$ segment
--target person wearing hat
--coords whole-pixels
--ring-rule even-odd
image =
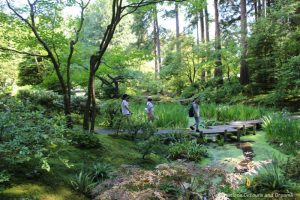
[[[122,99],[121,108],[123,116],[129,116],[133,113],[129,110],[129,105],[128,101],[129,95],[125,94],[122,96]]]
[[[154,107],[152,101],[152,97],[150,96],[147,97],[147,102],[145,110],[147,114],[148,118],[148,120],[153,122],[154,120]]]

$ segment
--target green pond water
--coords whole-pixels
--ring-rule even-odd
[[[241,161],[245,160],[245,155],[244,157],[243,151],[238,143],[231,143],[225,142],[224,146],[219,146],[216,144],[212,144],[208,145],[209,157],[203,160],[200,164],[201,166],[205,166],[220,167],[224,169],[229,172],[234,172],[236,167]],[[254,161],[262,161],[271,159],[274,156],[281,158],[286,158],[286,155],[273,148],[270,144],[268,144],[265,138],[265,133],[259,130],[256,135],[247,135],[241,137],[241,144],[246,143],[251,146],[254,156],[252,159]]]

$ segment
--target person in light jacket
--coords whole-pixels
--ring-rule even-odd
[[[147,114],[148,118],[149,121],[152,122],[154,121],[154,106],[152,102],[152,98],[153,97],[149,96],[148,95],[147,102],[145,110]]]

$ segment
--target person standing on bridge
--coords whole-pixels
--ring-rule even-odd
[[[196,128],[196,132],[201,132],[199,131],[200,115],[200,100],[197,98],[195,98],[192,103],[192,106],[194,113],[195,124],[189,127],[193,130]]]

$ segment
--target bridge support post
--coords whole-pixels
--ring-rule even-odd
[[[240,142],[241,130],[241,128],[238,128],[237,133],[237,141]]]

